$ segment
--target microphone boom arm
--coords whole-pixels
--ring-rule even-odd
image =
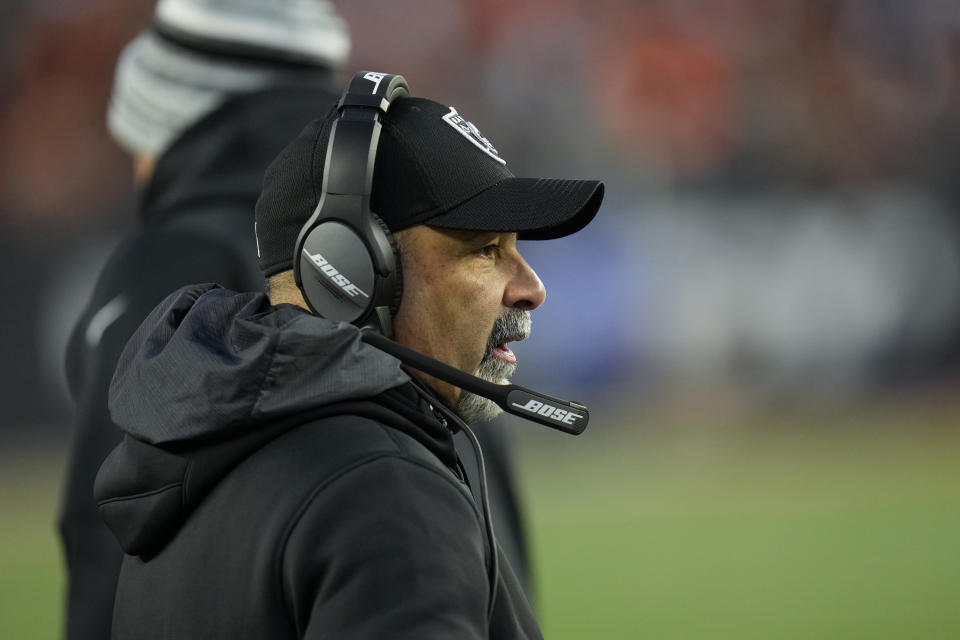
[[[507,412],[572,435],[580,435],[586,428],[589,421],[589,410],[585,405],[557,398],[531,390],[516,384],[499,385],[460,370],[391,340],[367,327],[361,333],[361,340],[385,352],[411,367],[494,402]]]

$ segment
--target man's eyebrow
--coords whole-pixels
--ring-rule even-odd
[[[507,232],[468,230],[452,229],[437,229],[455,240],[468,244],[486,242],[507,234]]]

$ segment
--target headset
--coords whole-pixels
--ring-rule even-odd
[[[489,382],[413,350],[392,340],[392,316],[398,308],[402,291],[401,265],[390,231],[370,208],[374,168],[383,118],[394,101],[409,95],[407,81],[399,75],[362,70],[353,77],[337,106],[338,116],[332,125],[326,152],[321,193],[318,205],[299,233],[293,259],[295,280],[312,312],[331,320],[351,323],[361,327],[363,340],[413,368],[495,402],[505,411],[569,434],[580,435],[589,423],[589,410],[582,404],[549,396],[514,384],[500,385]]]

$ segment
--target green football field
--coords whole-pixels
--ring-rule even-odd
[[[960,638],[960,402],[872,402],[858,409],[772,411],[701,410],[661,411],[635,420],[595,418],[587,433],[577,439],[521,425],[520,455],[538,576],[537,605],[547,638],[767,639],[798,638]],[[53,524],[63,456],[63,443],[7,447],[0,455],[0,638],[57,638],[61,632],[64,577]]]

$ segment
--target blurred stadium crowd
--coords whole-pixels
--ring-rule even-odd
[[[594,225],[571,240],[526,249],[548,286],[547,312],[535,319],[534,339],[517,347],[523,361],[518,379],[585,399],[612,389],[650,398],[665,387],[700,388],[734,385],[776,394],[851,393],[882,386],[951,381],[960,371],[960,6],[947,0],[592,0],[342,0],[336,3],[350,26],[354,48],[348,72],[369,67],[404,74],[415,92],[445,100],[483,128],[516,174],[598,177],[608,182],[607,204]],[[116,55],[151,15],[152,0],[3,1],[0,5],[0,259],[3,307],[3,367],[0,376],[4,426],[64,426],[68,408],[62,380],[62,351],[70,328],[110,247],[134,221],[129,161],[106,134],[105,115]]]

